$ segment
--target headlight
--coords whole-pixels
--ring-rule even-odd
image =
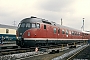
[[[22,33],[19,34],[22,35]]]
[[[18,40],[21,40],[21,37],[17,37]]]
[[[19,38],[17,37],[16,37],[17,39]]]

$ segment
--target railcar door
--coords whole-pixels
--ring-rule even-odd
[[[48,37],[46,35],[47,31],[47,25],[44,24],[43,27],[43,37],[46,38]],[[42,36],[42,33],[41,34]]]
[[[58,30],[57,35],[58,33],[57,37],[59,40],[60,36],[60,28],[58,28]]]
[[[56,39],[57,39],[57,28],[55,27],[53,27],[53,38]]]
[[[46,34],[47,38],[53,38],[53,33],[52,35],[53,30],[52,32],[52,26],[48,25],[47,26],[47,33]]]
[[[40,24],[40,31],[36,32],[40,34],[39,35],[40,37],[38,38],[46,38],[46,25],[44,24]]]

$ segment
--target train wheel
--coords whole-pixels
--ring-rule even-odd
[[[56,53],[59,53],[59,50],[57,50]]]
[[[51,50],[53,51],[50,53],[55,54],[55,50]]]

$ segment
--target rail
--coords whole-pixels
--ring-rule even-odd
[[[51,60],[62,60],[76,53],[76,52],[81,50],[81,49],[86,47],[90,45],[84,45],[80,47],[78,47],[78,48],[71,51],[60,56],[53,59]],[[69,59],[68,58],[68,60],[69,60]]]

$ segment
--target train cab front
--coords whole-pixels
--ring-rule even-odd
[[[23,46],[24,44],[24,37],[23,36],[24,32],[29,28],[25,28],[25,23],[19,23],[18,28],[16,32],[17,40],[16,39],[16,44],[19,46]]]
[[[24,22],[21,23],[19,23],[16,35],[17,35],[17,39],[16,44],[19,46],[23,47],[27,47],[34,46],[35,45],[35,41],[34,40],[30,40],[32,36],[33,37],[36,37],[36,33],[38,32],[34,32],[38,30],[39,27],[40,29],[40,24],[38,23]]]

